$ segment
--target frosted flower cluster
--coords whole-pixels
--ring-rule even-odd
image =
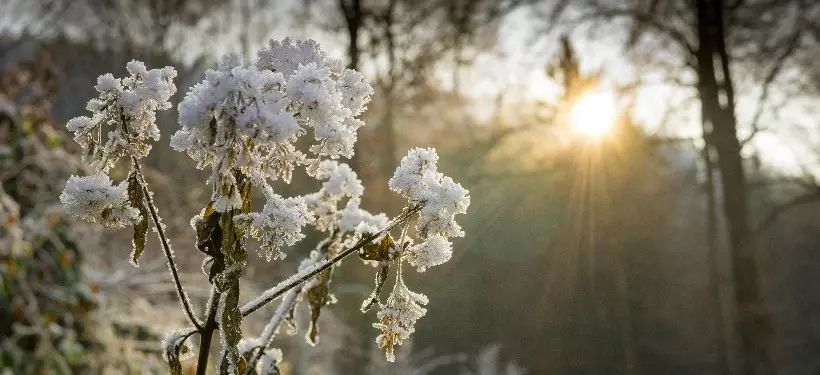
[[[73,176],[68,180],[60,199],[67,213],[88,221],[101,223],[105,226],[119,228],[140,222],[140,211],[133,207],[128,195],[130,179],[114,185],[107,173],[122,156],[137,159],[145,157],[151,149],[150,140],[159,140],[160,134],[156,124],[156,111],[170,109],[169,99],[177,91],[173,81],[177,74],[172,67],[148,70],[142,62],[132,60],[125,65],[130,76],[119,79],[110,74],[99,76],[95,88],[99,94],[98,98],[90,100],[86,106],[93,116],[72,118],[67,124],[67,130],[74,132],[74,138],[83,149],[82,161],[99,173],[84,177]]]
[[[302,227],[312,221],[313,217],[306,205],[304,200],[300,197],[284,198],[270,192],[262,212],[254,212],[237,215],[234,219],[238,225],[248,231],[251,236],[261,241],[260,253],[269,261],[273,259],[285,258],[285,254],[280,250],[284,246],[291,246],[303,238]]]
[[[119,79],[110,74],[99,76],[95,88],[100,96],[89,101],[86,108],[92,113],[92,117],[81,116],[71,119],[67,124],[67,128],[75,134],[74,138],[83,148],[82,161],[97,171],[108,171],[122,156],[145,157],[151,149],[150,140],[157,141],[160,135],[155,116],[156,111],[169,109],[171,105],[169,99],[177,91],[173,81],[178,73],[171,67],[147,70],[142,62],[132,60],[125,66],[131,76]]]
[[[94,175],[82,177],[74,176],[70,177],[60,197],[61,202],[67,213],[90,222],[100,222],[103,226],[121,228],[127,225],[134,224],[139,218],[139,211],[131,206],[127,193],[127,182],[124,181],[117,185],[113,185],[111,179],[105,174],[101,173]]]
[[[352,157],[357,131],[364,123],[355,117],[363,112],[373,90],[366,78],[356,71],[344,69],[340,61],[328,58],[315,41],[285,41],[271,41],[268,47],[259,51],[257,65],[244,68],[238,56],[229,54],[223,57],[217,70],[207,70],[205,81],[193,86],[179,106],[179,121],[182,128],[172,138],[172,145],[175,149],[188,152],[200,168],[211,167],[209,182],[215,186],[213,200],[228,203],[214,208],[221,212],[239,207],[234,170],[238,170],[256,184],[267,184],[266,180],[289,179],[295,167],[311,161],[305,153],[297,149],[296,141],[311,128],[315,141],[308,148],[315,158]]]
[[[437,171],[438,154],[431,148],[413,148],[401,161],[389,183],[390,189],[402,195],[413,205],[422,205],[416,227],[422,242],[409,248],[404,258],[421,271],[449,260],[452,252],[448,237],[460,237],[465,234],[455,220],[455,215],[465,213],[470,203],[469,192],[449,177],[445,176]]]
[[[374,215],[359,207],[364,188],[354,171],[346,164],[331,160],[324,160],[308,171],[317,179],[323,181],[322,187],[318,192],[304,196],[309,208],[316,216],[316,226],[319,231],[328,232],[335,230],[351,235],[351,239],[355,241],[362,231],[375,232],[386,226],[388,221],[387,215],[382,214]],[[343,203],[344,207],[339,209]]]
[[[385,304],[381,305],[381,308],[377,315],[379,321],[372,325],[381,331],[381,334],[377,337],[376,341],[379,347],[384,349],[386,354],[386,359],[391,362],[395,361],[394,348],[408,338],[416,330],[414,328],[416,321],[426,314],[426,309],[421,306],[428,304],[428,299],[425,295],[411,291],[406,286],[400,276],[394,289]]]

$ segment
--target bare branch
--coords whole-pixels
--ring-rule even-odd
[[[793,35],[789,38],[785,47],[780,55],[778,55],[769,72],[766,76],[762,84],[761,94],[758,100],[758,105],[750,125],[752,130],[748,137],[741,141],[741,148],[752,140],[755,135],[761,131],[767,130],[765,128],[760,129],[759,122],[769,97],[772,84],[784,66],[784,61],[795,52],[805,29],[798,26]]]
[[[663,22],[651,14],[648,14],[637,9],[621,8],[599,8],[594,11],[590,12],[579,17],[571,23],[583,23],[599,19],[616,18],[630,18],[638,23],[651,28],[664,35],[681,46],[689,55],[689,57],[695,57],[697,52],[696,48],[689,40],[683,32],[674,28],[670,25]]]

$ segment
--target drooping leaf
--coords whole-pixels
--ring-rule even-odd
[[[139,220],[134,226],[134,232],[132,242],[133,249],[132,250],[131,261],[133,265],[138,266],[138,261],[145,248],[147,231],[148,231],[148,217],[149,213],[145,204],[145,198],[143,189],[136,171],[132,170],[128,177],[128,184],[127,189],[130,205],[139,211]]]
[[[333,266],[331,268],[321,273],[317,276],[318,283],[307,291],[307,296],[311,312],[311,319],[310,324],[306,338],[309,344],[314,345],[318,342],[317,338],[318,332],[318,320],[323,307],[333,303],[335,299],[329,291],[329,286],[332,278]]]
[[[168,365],[169,369],[171,375],[183,375],[183,369],[181,361],[191,356],[193,351],[186,342],[187,337],[192,332],[181,330],[175,330],[168,333],[162,341],[162,354]]]
[[[213,284],[214,277],[224,271],[225,267],[224,256],[222,253],[222,246],[223,232],[220,224],[221,218],[221,213],[217,212],[213,209],[212,203],[209,203],[204,210],[200,218],[197,219],[194,225],[197,233],[197,249],[205,254],[210,256],[212,260],[210,268],[208,271],[209,281]]]
[[[368,298],[364,301],[361,307],[361,311],[364,312],[368,311],[373,305],[379,302],[379,297],[382,290],[386,282],[388,276],[389,270],[389,263],[384,263],[377,272],[375,282],[375,287]]]

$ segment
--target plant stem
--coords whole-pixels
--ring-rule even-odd
[[[248,368],[243,375],[250,375],[267,348],[271,345],[278,328],[284,320],[285,316],[293,307],[296,304],[299,294],[304,290],[305,284],[300,284],[287,292],[283,297],[282,301],[266,326],[260,338],[261,344],[258,351],[254,355],[248,363]],[[334,238],[339,233],[336,230],[331,236],[320,242],[317,251],[313,252],[307,260],[314,264],[327,255],[328,249]]]
[[[370,235],[360,240],[356,245],[341,252],[334,257],[307,268],[264,292],[258,297],[242,306],[240,310],[243,317],[249,315],[268,303],[274,300],[286,292],[298,286],[342,260],[346,257],[360,249],[380,236],[384,235],[397,226],[403,223],[423,207],[419,205],[405,211],[396,218],[394,222],[390,224],[379,232]]]
[[[136,172],[139,177],[140,183],[142,189],[151,215],[169,266],[179,299],[188,318],[192,325],[201,331],[203,328],[202,324],[196,317],[191,306],[190,300],[185,292],[180,279],[179,274],[168,239],[160,219],[150,191],[148,188],[138,160],[132,156],[132,162]]]
[[[214,332],[218,326],[216,319],[217,309],[218,311],[219,295],[215,287],[212,287],[206,311],[207,317],[204,326],[199,330],[200,334],[200,344],[198,354],[196,375],[205,375],[207,371],[208,359],[210,352],[211,341]]]

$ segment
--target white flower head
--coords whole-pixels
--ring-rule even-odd
[[[438,156],[434,148],[412,148],[408,153],[401,161],[393,176],[388,183],[389,188],[410,200],[416,202],[425,200],[429,189],[428,182],[432,180],[436,180],[438,176],[437,167]]]
[[[204,81],[192,87],[179,106],[179,121],[182,128],[172,137],[171,146],[180,151],[186,151],[198,164],[198,168],[212,167],[209,182],[214,184],[214,200],[220,199],[227,204],[219,206],[218,210],[237,208],[232,204],[230,176],[237,170],[259,185],[265,186],[268,180],[282,179],[289,182],[295,167],[308,163],[306,153],[297,148],[297,140],[312,128],[315,141],[306,148],[320,160],[326,158],[352,157],[357,131],[364,123],[354,117],[364,110],[372,92],[369,82],[358,73],[344,69],[338,60],[329,59],[314,41],[296,41],[286,39],[280,42],[272,40],[266,48],[260,51],[256,65],[244,68],[238,55],[226,55],[221,59],[218,70],[208,70]]]
[[[452,245],[450,241],[444,237],[438,236],[433,236],[420,243],[409,247],[403,258],[407,260],[411,265],[417,268],[419,272],[424,272],[427,268],[442,264],[448,261],[452,256]]]
[[[278,195],[274,195],[269,197],[261,213],[252,213],[236,215],[235,220],[240,227],[248,231],[251,236],[261,241],[260,256],[264,255],[268,261],[279,258],[283,259],[286,255],[280,250],[284,246],[291,246],[306,236],[301,233],[303,226],[311,222],[312,218],[302,197],[284,198]]]
[[[127,194],[127,180],[117,185],[113,185],[108,175],[101,173],[85,177],[71,176],[60,196],[60,200],[66,212],[74,216],[90,222],[99,222],[106,227],[122,228],[126,225],[135,223],[139,217],[139,211],[131,206]]]
[[[465,235],[455,220],[455,215],[466,213],[470,203],[469,192],[449,177],[443,175],[437,171],[437,164],[438,156],[435,150],[431,148],[423,149],[414,147],[401,161],[389,183],[389,188],[407,198],[411,204],[422,206],[416,228],[424,239],[430,236],[456,237]]]
[[[178,73],[171,67],[147,70],[142,62],[131,61],[126,66],[130,76],[119,80],[110,74],[99,76],[95,88],[99,94],[98,98],[91,99],[85,107],[92,113],[92,117],[79,117],[69,120],[66,128],[74,133],[74,138],[83,148],[82,161],[94,169],[104,172],[111,168],[121,157],[128,156],[139,158],[145,157],[151,149],[150,141],[159,140],[160,132],[156,125],[156,111],[170,109],[169,99],[177,91],[173,81]]]

